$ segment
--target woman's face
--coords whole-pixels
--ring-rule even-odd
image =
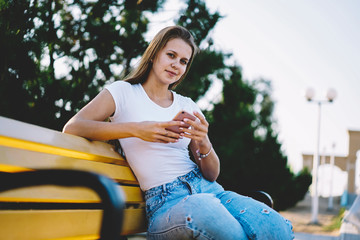
[[[157,81],[167,86],[179,80],[185,72],[190,59],[192,54],[192,49],[186,42],[179,38],[175,38],[168,41],[162,50],[159,51],[157,55],[153,61],[153,65],[149,75],[149,78]]]

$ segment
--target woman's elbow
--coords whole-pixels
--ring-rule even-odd
[[[203,174],[206,179],[211,182],[212,182],[216,181],[218,177],[220,172],[219,173],[219,169],[218,171],[210,171]]]
[[[208,181],[212,182],[216,181],[218,176],[214,176],[216,175],[213,176],[209,176],[205,177]]]

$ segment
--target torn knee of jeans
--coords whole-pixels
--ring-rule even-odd
[[[226,201],[227,204],[231,202],[233,200],[229,199]]]
[[[261,212],[265,214],[269,214],[271,212],[267,209],[263,209]]]
[[[242,214],[246,212],[246,209],[242,209],[241,211],[240,209],[240,214]]]
[[[189,214],[187,217],[186,215],[186,221],[190,223],[192,222],[192,218]]]

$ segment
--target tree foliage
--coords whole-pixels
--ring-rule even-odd
[[[228,55],[220,51],[215,50],[213,46],[213,41],[209,34],[221,17],[220,13],[216,11],[212,14],[206,6],[205,2],[201,0],[187,0],[187,7],[181,11],[179,19],[175,23],[186,28],[193,34],[195,40],[201,51],[195,58],[185,81],[192,84],[181,84],[175,89],[178,93],[189,96],[195,101],[199,100],[208,90],[212,83],[214,76],[221,73],[225,68],[225,64],[224,62]]]
[[[110,0],[94,1],[78,0],[68,1],[56,0],[18,1],[12,0],[1,5],[0,15],[1,43],[0,49],[3,54],[0,64],[0,79],[3,86],[0,98],[2,115],[9,117],[55,129],[60,130],[66,121],[91,99],[96,95],[106,82],[118,79],[120,74],[129,72],[131,61],[139,56],[147,46],[144,35],[147,31],[149,21],[145,12],[156,12],[164,1],[144,0],[140,1],[126,0]],[[56,67],[63,65],[62,73],[56,73]]]
[[[157,13],[165,0],[104,0],[100,1],[80,0],[14,0],[0,1],[0,114],[4,116],[58,130],[62,128],[66,121],[99,92],[105,84],[119,79],[130,71],[134,61],[140,56],[147,46],[144,36],[148,30],[148,13]],[[258,189],[268,191],[274,199],[277,209],[282,209],[292,206],[303,197],[310,183],[310,174],[305,171],[295,176],[287,166],[287,159],[281,151],[281,146],[273,129],[274,120],[272,116],[274,104],[271,98],[271,86],[268,81],[258,80],[250,83],[243,80],[240,66],[225,64],[231,55],[216,48],[210,33],[222,17],[218,11],[210,12],[203,0],[187,0],[185,8],[180,11],[178,19],[174,19],[174,23],[185,27],[192,32],[201,51],[195,59],[185,81],[176,88],[176,92],[188,96],[197,101],[207,92],[215,79],[223,81],[223,100],[215,104],[213,110],[205,113],[210,123],[209,135],[220,158],[222,168],[219,181],[228,189],[243,193]]]
[[[227,189],[246,194],[252,191],[261,190],[268,192],[273,198],[276,209],[281,210],[294,206],[297,202],[303,198],[311,182],[311,177],[308,172],[303,171],[296,175],[291,172],[287,164],[287,157],[283,155],[277,134],[273,130],[274,119],[272,119],[273,105],[271,98],[271,86],[270,82],[262,80],[255,81],[251,84],[244,81],[241,74],[241,69],[236,65],[228,68],[229,71],[224,75],[223,100],[215,105],[213,111],[209,112],[209,118],[210,123],[209,134],[214,146],[221,161],[221,167],[222,171],[218,181]]]
[[[2,116],[10,116],[16,119],[25,119],[31,113],[28,110],[31,98],[26,88],[26,83],[31,81],[36,78],[39,71],[37,64],[33,60],[33,55],[40,51],[40,46],[31,37],[33,34],[34,22],[32,21],[34,14],[31,9],[28,9],[28,4],[23,2],[11,1],[6,2],[1,2],[0,17],[0,78],[0,111]]]

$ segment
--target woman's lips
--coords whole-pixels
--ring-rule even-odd
[[[166,71],[167,73],[172,76],[176,76],[177,74],[174,72],[167,70]]]

